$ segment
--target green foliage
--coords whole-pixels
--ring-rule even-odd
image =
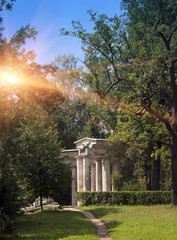
[[[164,204],[170,204],[171,194],[169,191],[117,191],[119,192],[113,191],[115,192],[77,192],[76,196],[78,202],[79,200],[81,204],[85,206],[92,205],[106,205],[104,204],[113,205],[143,205]]]
[[[4,9],[5,7],[5,10],[11,10],[13,5],[13,2],[17,1],[15,0],[1,0],[0,5],[0,11],[1,13]],[[5,29],[2,27],[0,27],[0,40],[2,36],[2,31]],[[0,16],[0,24],[2,24],[3,20],[2,16],[1,18]]]
[[[1,0],[0,7],[0,12],[1,10],[2,12],[4,5],[6,10],[11,10],[13,5],[13,2],[17,1],[15,0]]]
[[[0,208],[0,233],[6,232],[10,232],[12,229],[12,222],[10,218],[7,214],[7,213],[4,212],[3,208]]]
[[[150,152],[153,150],[159,151],[157,147],[159,142],[162,143],[164,151],[160,151],[165,155],[165,146],[168,150],[168,144],[166,143],[170,142],[170,140],[168,132],[163,124],[156,120],[155,118],[146,116],[142,117],[138,117],[133,114],[131,114],[121,111],[119,111],[117,118],[117,125],[114,133],[110,137],[110,141],[115,142],[116,140],[117,139],[124,142],[128,143],[137,147],[140,149],[145,149]]]
[[[173,142],[173,154],[171,155],[172,167],[173,194],[172,202],[177,205],[177,178],[176,151],[177,107],[176,62],[177,48],[176,39],[177,35],[176,16],[176,10],[177,6],[175,0],[156,0],[136,0],[122,0],[122,8],[125,14],[120,18],[116,16],[110,18],[104,14],[99,15],[91,10],[88,11],[91,20],[94,25],[92,31],[88,32],[79,21],[73,21],[73,31],[66,31],[62,28],[62,34],[74,36],[78,38],[82,41],[82,46],[85,56],[84,62],[86,66],[82,79],[83,86],[95,93],[100,97],[102,104],[107,104],[114,114],[112,116],[118,115],[118,121],[116,130],[115,124],[110,125],[107,120],[111,119],[111,117],[101,117],[103,123],[108,126],[112,126],[115,131],[111,137],[110,141],[120,143],[125,142],[135,146],[143,153],[145,162],[144,166],[133,173],[136,177],[138,182],[143,185],[145,181],[149,188],[159,189],[160,163],[162,159],[168,162],[169,158],[169,150]],[[146,180],[144,180],[143,171],[144,171]]]
[[[5,170],[1,168],[0,185],[0,208],[3,209],[3,213],[4,212],[8,215],[12,216],[19,210],[21,205],[20,198],[20,191],[19,187],[17,183],[17,179],[12,170],[10,170],[6,165],[6,170]]]
[[[111,179],[114,186],[114,189],[117,191],[119,191],[121,187],[122,183],[121,185],[122,181],[122,177],[123,179],[122,173],[121,175],[118,171],[117,173],[112,174]]]
[[[145,191],[147,189],[147,185],[145,177],[144,178],[140,178],[137,180],[133,182],[131,181],[124,181],[121,188],[121,191]]]
[[[30,104],[23,106],[23,115],[18,124],[13,130],[12,134],[13,138],[10,139],[10,146],[11,146],[9,150],[12,155],[13,161],[14,166],[18,177],[23,181],[26,186],[26,189],[29,193],[29,197],[33,199],[36,197],[41,196],[46,197],[51,196],[58,199],[63,200],[62,195],[64,195],[70,185],[70,177],[69,179],[70,172],[66,165],[61,162],[62,159],[60,155],[61,151],[60,144],[58,140],[58,132],[55,125],[50,118],[46,112],[42,109],[40,105],[35,103],[31,101]]]
[[[61,147],[66,149],[73,148],[75,147],[74,143],[77,139],[79,135],[82,131],[85,124],[84,117],[82,119],[82,115],[84,115],[85,107],[84,104],[73,101],[69,101],[65,100],[63,104],[60,104],[60,106],[50,107],[49,112],[53,119],[56,124],[59,134],[59,139],[61,143]]]
[[[69,54],[68,55],[58,56],[51,64],[58,69],[53,80],[61,91],[63,96],[63,102],[54,107],[50,107],[49,111],[53,117],[55,122],[57,123],[58,129],[60,133],[59,138],[61,141],[62,147],[67,148],[74,148],[75,146],[73,143],[80,138],[86,137],[105,138],[105,132],[99,120],[98,113],[98,107],[95,107],[92,103],[92,94],[82,89],[82,82],[81,80],[84,73],[82,68],[77,66],[78,59],[76,59],[73,55]]]
[[[83,75],[83,80],[84,78],[83,84],[88,88],[93,91],[99,93],[101,96],[105,92],[107,88],[116,78],[117,71],[115,67],[113,67],[114,71],[110,71],[110,66],[112,63],[112,56],[114,55],[118,56],[114,60],[114,66],[122,59],[121,50],[124,44],[122,36],[122,32],[124,32],[120,19],[116,16],[112,18],[108,18],[104,13],[98,16],[91,10],[89,10],[88,13],[90,16],[91,20],[94,24],[93,33],[88,33],[83,27],[79,21],[72,21],[74,31],[69,32],[64,29],[61,30],[61,34],[70,35],[80,38],[83,44],[82,48],[85,54],[85,58],[84,62],[86,66],[93,75],[91,75],[86,71]],[[120,30],[122,26],[122,31]]]
[[[88,122],[87,122],[83,128],[83,130],[78,137],[78,140],[86,137],[91,138],[104,139],[106,135],[106,133],[96,125],[95,127],[94,123]]]
[[[156,169],[159,173],[165,170],[163,162],[167,162],[169,165],[170,153],[170,137],[167,130],[164,125],[156,120],[155,118],[146,116],[142,117],[138,117],[132,114],[127,113],[120,110],[117,119],[117,126],[114,132],[108,137],[109,141],[115,143],[125,142],[130,146],[127,151],[125,155],[120,159],[120,172],[123,176],[125,180],[124,186],[121,190],[128,190],[132,188],[135,189],[139,186],[139,189],[145,189],[145,185],[149,180],[149,191],[151,188],[151,184],[154,189],[152,190],[160,190],[160,180],[164,181],[162,174],[157,180],[157,185],[153,185],[156,180],[157,173],[155,173]],[[159,169],[154,167],[156,161],[159,161]],[[132,184],[127,184],[127,179],[134,183]],[[148,176],[152,172],[152,180]]]
[[[110,18],[103,14],[99,15],[91,10],[88,12],[94,25],[92,33],[87,32],[79,21],[73,21],[73,31],[68,32],[62,29],[62,34],[74,36],[80,39],[83,44],[83,50],[85,54],[85,58],[84,62],[87,68],[82,79],[83,84],[88,89],[98,94],[101,99],[105,99],[108,94],[112,101],[110,101],[110,108],[115,109],[115,113],[119,109],[127,110],[141,116],[148,112],[167,126],[166,121],[171,125],[170,111],[174,104],[174,88],[171,84],[170,66],[172,66],[173,57],[176,57],[176,36],[177,32],[176,23],[176,0],[166,1],[157,1],[153,0],[149,2],[145,0],[139,1],[129,0],[125,0],[122,4],[123,9],[125,9],[125,16],[121,18],[115,16]],[[173,65],[173,74],[175,72]],[[176,78],[176,73],[173,77]]]
[[[10,153],[9,152],[9,133],[11,130],[11,124],[13,116],[12,111],[12,107],[14,102],[9,93],[8,89],[1,87],[0,96],[0,153],[0,231],[11,231],[11,219],[20,208],[22,201],[21,191],[19,187],[18,180],[15,174]]]
[[[15,215],[17,211],[19,211],[22,204],[21,194],[17,181],[17,179],[14,174],[12,170],[10,170],[8,165],[6,162],[6,166],[4,166],[3,169],[1,165],[0,169],[0,232],[9,231],[13,230],[12,229],[12,223],[11,219]]]
[[[51,196],[57,201],[64,203],[68,202],[67,193],[70,186],[70,169],[62,163],[61,152],[61,148],[58,137],[57,127],[48,114],[44,109],[49,101],[56,102],[61,102],[61,95],[57,88],[54,88],[51,82],[49,83],[48,77],[52,78],[56,69],[50,65],[41,66],[33,62],[36,54],[32,51],[27,52],[23,47],[27,40],[36,38],[37,32],[34,27],[28,25],[19,29],[12,37],[9,41],[0,35],[0,51],[1,79],[0,85],[1,89],[0,96],[0,181],[0,221],[1,231],[8,227],[12,217],[20,208],[23,204],[34,201],[34,197]],[[11,10],[14,0],[2,0],[0,3],[0,13],[5,8]],[[18,77],[19,81],[17,85],[11,85],[4,82],[10,73]],[[2,18],[0,18],[0,23],[2,23]]]

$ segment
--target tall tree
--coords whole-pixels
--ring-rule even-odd
[[[14,126],[12,133],[12,137],[9,139],[10,143],[9,152],[11,155],[13,160],[13,164],[17,175],[20,179],[24,181],[28,191],[33,199],[39,196],[40,198],[41,211],[43,210],[42,199],[44,197],[52,196],[53,197],[57,196],[57,200],[63,200],[61,195],[65,195],[68,190],[70,186],[70,172],[68,167],[62,163],[61,153],[61,149],[60,144],[58,140],[58,133],[57,129],[55,125],[46,112],[42,109],[40,105],[35,103],[34,101],[30,99],[22,106],[18,106],[17,108],[21,108],[20,113],[23,109],[23,115],[21,115],[19,120],[16,126]],[[18,116],[18,109],[17,110],[17,118]]]
[[[14,103],[12,98],[10,98],[7,89],[3,88],[1,84],[0,99],[0,232],[3,231],[11,230],[11,219],[20,208],[21,204],[21,192],[18,184],[18,180],[15,174],[12,162],[12,159],[9,153],[8,137],[11,130],[11,124],[13,116],[12,113],[12,104]]]
[[[45,127],[45,119],[39,119],[43,116],[36,112],[36,118],[33,125],[29,125],[31,120],[29,111],[31,110],[31,117],[34,109],[29,109],[30,104],[25,106],[26,101],[36,102],[36,110],[40,108],[37,103],[53,101],[54,102],[61,95],[57,88],[54,89],[54,85],[49,83],[48,77],[52,78],[55,70],[51,65],[46,65],[42,66],[34,62],[35,54],[33,51],[26,51],[23,47],[27,39],[36,39],[37,32],[34,27],[26,26],[20,28],[12,37],[9,41],[5,38],[3,38],[3,28],[0,29],[0,57],[1,75],[0,84],[1,90],[0,94],[1,98],[0,115],[0,138],[0,156],[1,160],[0,169],[0,179],[1,185],[0,189],[1,199],[0,209],[10,209],[4,213],[9,215],[12,206],[14,211],[17,211],[16,202],[16,198],[19,198],[17,179],[17,175],[23,179],[19,169],[23,164],[24,170],[27,165],[26,159],[22,155],[30,156],[30,150],[28,153],[27,140],[31,140],[30,144],[32,144],[32,136],[34,141],[39,142],[40,137],[44,139],[49,135],[48,144],[46,142],[38,148],[38,154],[40,155],[41,148],[46,144],[46,148],[43,152],[47,151],[47,146],[53,143],[54,142],[53,154],[58,156],[53,158],[59,160],[60,147],[57,138],[57,131],[51,120],[48,124],[51,123],[51,127],[48,125],[45,130],[41,129],[44,134],[43,136],[35,134],[38,130],[37,125]],[[52,170],[52,163],[49,170],[49,163],[48,165],[49,151],[46,159],[47,164],[38,172],[44,172],[49,175],[48,179],[50,191],[49,195],[52,194],[58,197],[63,194],[53,194],[55,186],[56,191],[56,187],[63,189],[65,188],[61,181],[62,176],[65,178],[69,171],[62,165],[61,161],[57,161],[55,166]],[[11,10],[14,0],[2,0],[0,3],[0,12],[6,9]],[[11,85],[10,82],[15,76],[18,83],[17,85]],[[63,171],[63,175],[58,177],[61,173],[58,169],[58,163]],[[23,175],[24,179],[24,182],[32,188],[32,187]],[[19,167],[17,159],[17,154],[22,164]],[[21,143],[19,139],[23,137],[26,142]],[[0,25],[4,20],[0,17]],[[19,152],[23,148],[26,152]],[[9,191],[5,191],[5,187],[9,188]],[[14,201],[13,206],[11,201],[12,197]],[[53,180],[53,186],[51,182],[51,175]],[[29,133],[29,139],[25,139]],[[13,179],[13,183],[10,187],[10,183]],[[26,115],[26,126],[24,118]],[[37,150],[35,149],[34,153],[37,154]],[[58,185],[54,185],[54,183],[58,182]],[[52,152],[50,156],[52,159]],[[17,148],[14,147],[15,143]],[[17,142],[17,136],[19,137]]]
[[[64,34],[69,34],[77,37],[81,39],[83,44],[83,49],[85,53],[85,63],[90,73],[92,73],[92,77],[87,74],[85,78],[89,87],[97,93],[102,99],[108,96],[116,97],[117,108],[125,108],[140,116],[147,114],[152,115],[165,125],[171,138],[172,151],[171,158],[172,186],[172,204],[177,205],[177,97],[176,68],[177,60],[176,56],[177,50],[177,46],[176,39],[177,35],[176,12],[176,0],[157,0],[122,0],[122,6],[125,11],[124,21],[121,21],[117,16],[110,18],[104,14],[97,16],[97,14],[89,11],[91,19],[94,23],[93,33],[89,33],[84,29],[80,22],[73,22],[74,31],[71,32],[65,31]],[[114,97],[112,102],[115,102]]]
[[[88,99],[86,92],[82,90],[81,86],[82,74],[82,68],[77,66],[78,59],[76,59],[73,55],[69,54],[67,55],[59,56],[52,62],[52,66],[57,69],[56,73],[54,78],[52,79],[61,91],[63,97],[63,101],[59,104],[51,104],[48,110],[53,117],[58,126],[58,130],[60,133],[59,137],[62,143],[62,147],[69,148],[75,147],[74,142],[79,138],[91,136],[104,138],[104,130],[100,127],[99,120],[94,112],[98,109],[90,103],[90,95]]]
[[[147,159],[146,164],[146,175],[148,190],[160,190],[160,181],[161,163],[161,159],[168,161],[167,154],[168,150],[170,147],[170,139],[167,131],[163,124],[159,122],[153,117],[150,118],[146,116],[142,117],[138,117],[132,114],[127,113],[119,111],[118,117],[117,126],[113,134],[109,138],[109,140],[114,142],[116,141],[120,142],[122,141],[128,144],[137,148],[141,152],[143,151]]]

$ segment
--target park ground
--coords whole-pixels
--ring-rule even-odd
[[[177,239],[177,207],[166,205],[155,205],[153,206],[95,206],[83,207],[80,209],[88,210],[94,214],[96,218],[103,220],[106,225],[108,231],[113,240],[173,240]],[[15,219],[13,233],[8,235],[0,235],[0,239],[6,240],[26,240],[60,240],[58,239],[67,240],[98,240],[96,227],[80,213],[60,210],[46,211],[43,213],[38,212],[26,214],[19,216]]]
[[[177,240],[177,207],[169,205],[154,205],[152,206],[105,206],[95,207],[97,206],[84,207],[85,210],[88,210],[93,213],[96,218],[103,220],[109,233],[113,240]]]

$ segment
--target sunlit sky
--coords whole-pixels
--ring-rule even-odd
[[[59,37],[59,29],[64,28],[68,30],[72,29],[72,20],[80,20],[83,25],[88,29],[91,29],[92,26],[89,20],[89,15],[87,14],[87,10],[91,9],[95,12],[98,12],[99,14],[106,13],[110,17],[116,15],[114,14],[120,15],[120,4],[121,0],[74,0],[67,0],[63,1],[59,0],[16,0],[16,1],[11,12],[3,11],[3,24],[5,28],[4,35],[9,39],[21,26],[25,26],[29,24],[36,27],[36,29],[39,33],[35,42],[31,40],[27,42],[25,48],[28,50],[35,50],[37,55],[36,61],[41,64],[49,63],[54,60],[57,55],[61,55],[71,53],[77,57],[83,59],[83,54],[81,49],[81,45],[80,41],[76,38],[67,36]]]

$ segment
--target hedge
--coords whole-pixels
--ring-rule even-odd
[[[144,205],[165,204],[169,204],[171,201],[171,192],[169,191],[114,191],[112,192],[77,192],[76,195],[76,199],[81,203],[79,204],[87,206],[90,205],[103,205],[107,204],[108,205]]]

